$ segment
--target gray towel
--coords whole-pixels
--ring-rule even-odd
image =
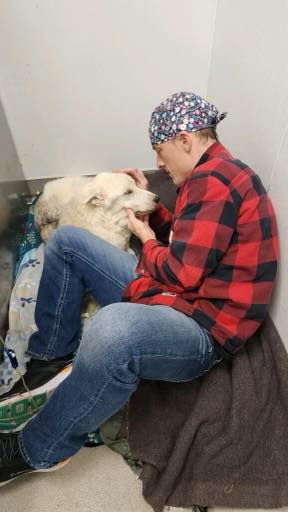
[[[251,508],[274,508],[288,505],[288,354],[271,320],[268,316],[264,323],[229,364],[222,363],[211,371],[194,381],[182,383],[171,383],[160,381],[143,381],[130,399],[128,421],[128,441],[133,458],[143,460],[143,469],[140,477],[143,482],[143,496],[156,512],[162,511],[165,505],[187,507],[196,504],[200,506],[215,506]]]

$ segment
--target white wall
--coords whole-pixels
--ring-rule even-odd
[[[19,156],[27,178],[36,178],[108,170],[115,166],[154,167],[154,157],[149,145],[147,129],[150,112],[158,102],[169,94],[181,89],[193,90],[212,100],[222,110],[228,110],[229,115],[219,126],[219,133],[224,143],[239,157],[255,169],[270,192],[277,214],[280,237],[280,265],[270,313],[288,349],[287,328],[288,254],[286,241],[288,229],[288,58],[288,0],[240,0],[204,0],[184,0],[176,6],[175,0],[20,0],[1,0],[0,33],[0,92]],[[12,141],[8,137],[3,150],[9,153]],[[10,174],[6,162],[4,173]]]
[[[277,159],[275,166],[275,171],[271,183],[271,188],[270,193],[274,203],[277,215],[280,238],[280,262],[276,286],[274,292],[270,310],[271,315],[288,351],[287,317],[288,313],[288,253],[287,246],[288,224],[288,202],[287,198],[288,188],[288,177],[287,173],[288,165],[288,122],[287,120],[285,135],[282,146],[279,152],[279,159]]]
[[[230,113],[221,125],[221,134],[228,147],[255,168],[261,175],[266,186],[270,183],[273,165],[277,156],[282,135],[287,123],[288,105],[288,61],[287,57],[288,43],[288,0],[277,0],[277,4],[270,0],[242,0],[238,2],[234,0],[218,0],[212,56],[208,87],[208,96]]]
[[[0,93],[26,177],[31,178],[93,172],[97,170],[108,170],[116,166],[137,166],[145,168],[154,166],[154,157],[149,144],[147,130],[151,110],[166,96],[178,90],[192,89],[202,95],[206,95],[216,4],[216,0],[183,0],[177,7],[174,0],[1,0],[0,33]]]
[[[219,125],[219,132],[222,140],[235,154],[256,170],[270,192],[278,220],[280,239],[280,265],[270,313],[288,350],[287,320],[288,264],[287,237],[288,229],[288,204],[287,200],[288,184],[288,67],[288,0],[280,0],[274,2],[267,0],[244,0],[240,2],[228,0],[218,0],[212,56],[208,87],[208,97],[229,112],[229,116]]]
[[[3,108],[0,101],[0,183],[3,182],[18,180],[23,178],[22,170],[9,128]],[[2,191],[0,186],[0,195],[2,195]]]

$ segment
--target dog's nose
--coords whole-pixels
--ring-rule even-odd
[[[157,203],[160,201],[160,197],[157,195],[155,195],[153,199],[154,202]]]

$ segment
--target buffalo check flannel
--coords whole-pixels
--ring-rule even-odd
[[[143,246],[136,271],[139,276],[129,283],[123,294],[123,300],[150,305],[162,304],[172,307],[190,316],[209,332],[224,350],[232,354],[238,351],[264,320],[277,270],[278,242],[276,219],[271,201],[258,175],[241,161],[234,158],[219,141],[211,145],[179,188],[173,216],[161,203],[150,217],[150,224],[158,240],[148,240]]]

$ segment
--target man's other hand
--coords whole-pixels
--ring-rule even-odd
[[[117,168],[112,170],[113,173],[123,173],[127,174],[133,178],[136,184],[136,185],[145,190],[148,190],[148,181],[142,171],[136,168]]]
[[[128,220],[128,227],[135,236],[144,244],[148,240],[152,239],[156,239],[156,236],[154,232],[150,227],[148,222],[149,216],[148,214],[143,216],[142,218],[137,218],[134,213],[132,209],[124,208],[127,214]]]

